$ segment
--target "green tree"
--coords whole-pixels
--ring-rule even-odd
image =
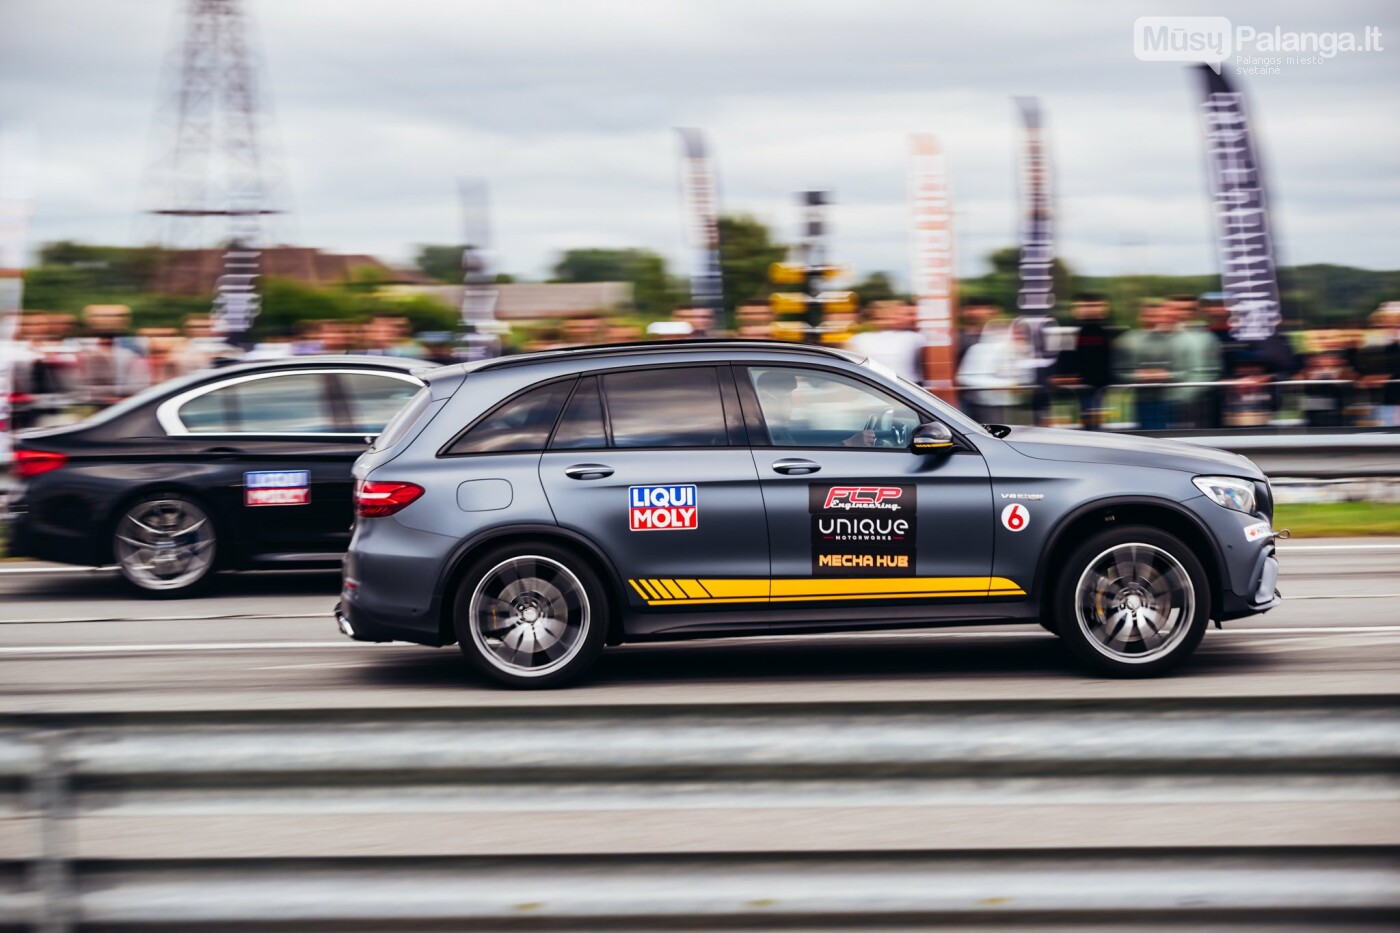
[[[720,251],[723,280],[724,306],[728,327],[734,327],[735,310],[739,305],[757,301],[765,301],[774,289],[769,280],[769,265],[784,260],[788,247],[774,241],[770,229],[751,215],[724,215],[719,218]]]
[[[633,288],[633,299],[637,312],[644,317],[655,318],[667,316],[678,303],[684,300],[684,291],[680,283],[669,274],[664,258],[651,251],[640,249],[583,248],[565,251],[553,268],[553,282],[629,282]]]
[[[896,293],[892,282],[888,273],[881,271],[870,272],[863,280],[853,286],[862,307],[881,301],[897,300],[907,297]]]
[[[419,247],[415,257],[415,265],[423,274],[442,282],[452,284],[458,284],[462,282],[464,274],[462,259],[465,245],[444,245],[424,244]]]

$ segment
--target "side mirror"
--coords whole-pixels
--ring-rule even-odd
[[[911,444],[911,451],[917,454],[944,452],[952,450],[954,446],[954,440],[950,429],[944,424],[940,422],[930,422],[919,425],[916,429]]]

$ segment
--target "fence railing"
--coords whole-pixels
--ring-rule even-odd
[[[1258,922],[1290,916],[1400,922],[1400,703],[1393,697],[1133,699],[1107,706],[1072,701],[828,704],[183,713],[0,717],[0,925],[27,923],[43,928],[356,924],[375,929],[489,925],[639,927],[687,923],[700,928],[851,925],[878,929],[943,922]]]

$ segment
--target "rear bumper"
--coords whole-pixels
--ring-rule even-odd
[[[436,633],[417,628],[406,627],[369,611],[342,598],[336,605],[333,614],[338,630],[344,635],[356,641],[382,643],[394,641],[414,643],[434,647],[441,647],[443,643]]]

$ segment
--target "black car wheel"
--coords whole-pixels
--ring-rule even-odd
[[[460,647],[474,668],[500,684],[521,688],[542,688],[562,685],[582,675],[601,654],[608,627],[609,610],[604,588],[591,568],[563,549],[545,545],[501,548],[478,560],[462,579],[454,606],[454,624]]]
[[[187,497],[172,492],[144,497],[125,507],[114,528],[113,553],[121,573],[136,589],[154,596],[189,596],[197,592],[213,574],[217,552],[217,535],[213,521],[201,505]]]
[[[1145,677],[1164,673],[1189,657],[1199,645],[1208,624],[1211,597],[1208,578],[1199,560],[1183,542],[1170,534],[1142,525],[1105,530],[1080,545],[1067,561],[1056,598],[1055,629],[1076,656],[1094,671],[1116,677]]]

